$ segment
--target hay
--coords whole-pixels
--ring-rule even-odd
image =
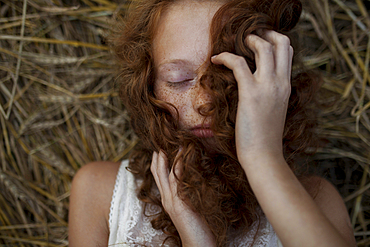
[[[118,161],[125,158],[138,141],[129,126],[129,120],[114,88],[114,64],[104,41],[104,35],[110,27],[107,21],[115,12],[126,8],[124,1],[88,0],[53,1],[49,0],[27,0],[19,1],[1,0],[0,9],[0,230],[0,244],[7,246],[68,246],[67,224],[70,186],[74,174],[82,166],[90,161],[103,160]],[[307,2],[299,28],[305,49],[302,55],[305,63],[309,68],[320,69],[325,79],[320,95],[320,101],[330,106],[320,112],[320,135],[326,138],[327,144],[311,159],[328,179],[337,186],[346,203],[359,246],[370,246],[369,168],[370,160],[370,86],[369,64],[370,58],[370,34],[369,1],[365,0],[312,0]]]

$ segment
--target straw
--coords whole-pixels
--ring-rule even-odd
[[[0,246],[68,246],[68,216],[71,182],[78,169],[90,162],[99,160],[119,162],[128,157],[138,140],[130,126],[129,117],[119,98],[115,80],[116,65],[105,41],[105,35],[111,27],[110,20],[113,14],[127,9],[128,4],[121,0],[72,0],[65,4],[61,1],[37,0],[10,1],[3,0],[0,5],[0,201]],[[301,21],[297,27],[304,49],[299,53],[305,65],[321,73],[324,80],[317,99],[318,103],[326,106],[318,110],[318,133],[323,140],[317,153],[306,160],[323,176],[334,184],[344,199],[353,228],[358,246],[370,246],[370,103],[370,31],[369,2],[364,0],[312,0],[305,2]]]

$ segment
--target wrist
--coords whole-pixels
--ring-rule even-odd
[[[236,148],[239,159],[243,159],[250,160],[258,159],[267,155],[271,157],[276,156],[276,157],[283,156],[283,142],[281,137],[268,138],[263,136],[257,138],[256,136],[252,139],[247,142],[244,142],[243,139],[236,136]]]
[[[170,217],[178,232],[179,233],[182,244],[183,247],[188,246],[194,247],[198,247],[211,246],[209,247],[217,246],[215,238],[211,231],[205,222],[201,218],[197,213],[192,211],[189,208],[179,214],[171,214]]]
[[[180,232],[179,233],[183,247],[205,247],[203,246],[215,247],[217,246],[215,237],[209,229],[205,230],[204,228],[198,228],[193,230],[195,230],[195,232],[188,233]]]
[[[266,166],[275,166],[282,163],[286,164],[286,162],[282,151],[280,150],[251,150],[251,151],[238,155],[238,158],[241,165],[246,172],[250,171],[248,170],[253,170],[257,167]]]

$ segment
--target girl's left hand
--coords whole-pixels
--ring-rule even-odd
[[[254,156],[263,155],[283,155],[282,139],[287,110],[291,89],[290,79],[293,53],[293,49],[290,45],[290,41],[288,37],[274,31],[266,31],[262,37],[252,34],[247,36],[246,43],[251,50],[255,53],[256,71],[252,74],[244,58],[227,52],[224,52],[216,56],[212,57],[211,61],[215,64],[221,64],[232,70],[238,85],[238,92],[239,98],[235,131],[237,152],[239,161],[242,165],[252,161]]]
[[[346,208],[341,197],[334,187],[327,182],[318,183],[317,178],[309,180],[309,188],[315,184],[320,185],[320,189],[315,191],[315,196],[314,200],[297,178],[286,162],[283,156],[282,140],[289,98],[291,90],[290,82],[293,50],[287,37],[274,31],[266,31],[263,36],[249,35],[246,39],[247,44],[255,54],[257,70],[252,74],[244,58],[230,53],[222,53],[211,59],[214,64],[222,64],[232,70],[238,85],[239,98],[235,133],[238,158],[247,175],[248,181],[262,209],[284,246],[356,246],[351,225]]]
[[[178,187],[175,172],[178,177],[181,169],[181,162],[175,165],[176,169],[169,171],[167,157],[162,151],[160,153],[154,152],[152,158],[151,171],[161,195],[162,204],[165,210],[169,215],[179,234],[182,242],[182,246],[216,246],[213,234],[197,213],[191,210],[186,204],[178,195],[177,191]]]

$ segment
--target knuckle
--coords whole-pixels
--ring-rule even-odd
[[[280,44],[286,46],[290,46],[290,41],[289,37],[285,36],[287,35],[277,34],[276,40],[278,44]]]
[[[165,201],[165,199],[162,195],[161,200],[162,206],[164,207],[167,212],[170,207],[170,204],[169,206],[166,199]]]
[[[249,34],[251,35],[248,35],[245,39],[245,43],[246,41],[247,45],[251,45],[252,42],[253,44],[256,40],[256,39],[255,35]]]
[[[151,172],[154,173],[155,171],[154,165],[155,167],[153,160],[150,167]]]
[[[235,60],[236,66],[239,67],[244,67],[244,66],[246,63],[245,59],[241,56],[237,56]]]
[[[225,60],[225,59],[231,54],[227,52],[224,52],[220,53],[218,56],[217,54],[217,59]]]
[[[290,97],[291,91],[291,86],[289,85],[283,85],[281,89],[282,93],[282,94],[285,99]]]
[[[286,93],[287,91],[288,98],[291,94],[292,89],[291,85],[288,85],[287,88]]]
[[[176,187],[177,183],[176,179],[173,173],[171,173],[169,177],[169,184],[171,185],[175,185]]]

